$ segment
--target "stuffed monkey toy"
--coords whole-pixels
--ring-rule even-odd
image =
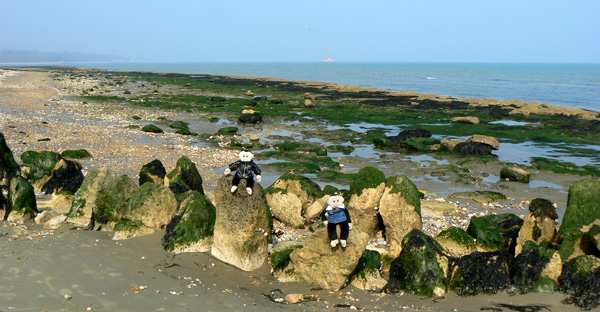
[[[254,161],[252,160],[254,156],[252,152],[248,150],[244,150],[239,153],[240,160],[237,161],[229,165],[225,171],[225,175],[235,172],[234,179],[233,177],[231,192],[233,193],[237,190],[240,179],[246,179],[246,190],[248,195],[252,195],[253,191],[254,181],[254,177],[256,175],[257,182],[261,182],[261,172],[260,168],[256,165]]]
[[[346,246],[347,240],[349,236],[349,232],[352,228],[352,223],[350,215],[344,204],[344,198],[339,195],[332,195],[327,201],[327,206],[322,215],[322,220],[327,229],[330,242],[332,248],[336,247],[338,243],[337,226],[340,226],[340,244],[344,249]]]

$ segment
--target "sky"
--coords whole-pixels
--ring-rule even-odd
[[[592,0],[557,1],[519,0],[483,0],[341,1],[286,0],[220,1],[202,1],[108,0],[98,1],[76,0],[44,0],[36,1],[0,0],[0,48],[52,52],[76,52],[106,54],[168,62],[319,62],[325,57],[331,57],[343,62],[528,62],[551,63],[600,63],[600,1]]]

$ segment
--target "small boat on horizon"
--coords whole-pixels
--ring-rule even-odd
[[[326,62],[337,62],[337,59],[335,59],[330,57],[326,57],[321,61]]]

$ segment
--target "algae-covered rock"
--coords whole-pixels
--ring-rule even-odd
[[[113,181],[96,195],[95,208],[93,211],[93,218],[95,222],[102,224],[107,224],[110,228],[114,228],[114,224],[120,219],[127,205],[129,200],[138,188],[137,183],[130,177],[124,175]]]
[[[380,268],[382,267],[381,256],[379,252],[367,249],[363,253],[352,275],[352,285],[360,289],[369,290],[382,289],[388,282],[380,275]]]
[[[404,236],[415,229],[422,230],[421,206],[420,200],[423,195],[414,184],[405,176],[392,176],[385,181],[385,188],[379,202],[379,212],[385,226],[385,234],[387,242],[393,247],[397,246],[398,253]]]
[[[471,236],[476,239],[476,243],[478,250],[483,251],[508,250],[514,251],[516,244],[516,239],[523,221],[521,218],[513,214],[500,214],[496,215],[488,215],[481,217],[472,217],[466,232]]]
[[[545,199],[537,198],[532,200],[529,207],[530,212],[526,216],[519,232],[516,245],[515,254],[518,255],[527,241],[532,241],[538,244],[544,242],[553,242],[556,232],[556,218],[558,217],[554,206],[551,201]]]
[[[270,260],[271,270],[274,276],[280,278],[284,272],[284,269],[288,266],[291,260],[290,255],[293,251],[299,248],[303,248],[304,240],[293,240],[291,241],[285,241],[274,245],[270,253]]]
[[[166,250],[174,253],[191,252],[205,252],[210,251],[213,242],[214,228],[216,216],[216,209],[212,203],[201,193],[194,191],[189,191],[190,195],[182,202],[177,212],[166,227],[166,233],[162,240],[163,245]]]
[[[151,229],[157,230],[169,223],[176,211],[178,205],[175,197],[166,186],[152,183],[148,183],[139,187],[132,195],[123,213],[122,217],[131,221],[140,221],[145,226]]]
[[[139,184],[140,186],[147,182],[150,182],[158,184],[163,184],[166,174],[166,170],[163,165],[161,161],[156,159],[147,164],[143,165],[139,173]]]
[[[304,243],[303,247],[295,250],[290,254],[290,263],[286,269],[287,273],[283,275],[284,280],[294,279],[310,283],[326,289],[330,289],[336,291],[344,287],[348,279],[356,267],[367,245],[368,237],[366,233],[356,230],[351,230],[345,249],[340,246],[331,248],[327,231],[324,227],[315,231]]]
[[[474,238],[469,235],[466,231],[461,228],[455,227],[451,227],[441,232],[440,232],[436,238],[436,240],[448,253],[450,255],[458,258],[472,253],[477,250]]]
[[[169,186],[169,187],[175,195],[184,193],[190,190],[196,191],[204,195],[202,184],[202,178],[195,165],[187,156],[183,155],[177,161],[175,169],[168,174],[165,179],[165,184]]]
[[[378,231],[378,212],[379,202],[385,189],[385,176],[383,172],[376,168],[372,167],[362,167],[359,171],[355,180],[351,183],[349,192],[350,200],[348,205],[348,209],[353,219],[355,228],[372,236]]]
[[[22,222],[32,220],[38,212],[34,190],[32,185],[27,180],[20,176],[18,176],[11,179],[8,197],[12,210],[8,214],[8,220]]]
[[[448,196],[450,198],[460,198],[473,200],[478,202],[487,203],[492,203],[497,202],[501,200],[505,200],[506,196],[502,193],[490,191],[469,191],[465,192],[457,192],[453,193]]]
[[[33,183],[35,188],[46,194],[50,194],[62,191],[67,191],[74,194],[80,187],[84,179],[84,176],[82,172],[82,166],[77,162],[65,159],[61,159],[56,164],[48,176]]]
[[[257,124],[263,120],[263,115],[259,112],[254,112],[252,113],[246,113],[241,115],[238,120],[241,123]]]
[[[250,271],[261,267],[268,258],[267,247],[271,240],[272,218],[261,184],[255,184],[253,194],[249,195],[245,192],[230,193],[233,176],[223,176],[218,180],[215,192],[215,200],[217,212],[214,234],[214,243],[211,251],[212,255],[223,261],[246,271]],[[244,189],[246,181],[242,179],[239,185],[239,189]]]
[[[500,179],[503,180],[519,182],[525,183],[529,183],[530,179],[531,173],[519,167],[514,166],[512,167],[503,167],[501,170],[500,175]]]
[[[41,152],[25,153],[21,156],[24,163],[29,165],[30,168],[28,172],[25,176],[31,183],[35,183],[37,181],[41,179],[45,176],[49,176],[56,165],[62,158],[60,154],[50,151],[43,151]]]
[[[8,146],[5,139],[3,134],[0,132],[0,186],[4,186],[8,185],[9,180],[20,173],[19,166],[15,160],[12,152]]]
[[[590,310],[600,306],[600,288],[597,286],[600,285],[600,258],[590,255],[582,255],[574,258],[564,264],[562,274],[559,279],[560,291],[569,296],[562,302],[568,304],[574,304],[585,310]]]
[[[61,156],[66,158],[77,159],[87,159],[92,158],[92,156],[87,150],[83,149],[79,149],[77,150],[66,150],[61,153]]]
[[[471,155],[490,155],[493,148],[489,145],[483,143],[477,142],[460,142],[455,145],[452,150],[453,153],[464,156]]]
[[[109,170],[105,167],[100,169],[95,169],[89,172],[85,177],[79,189],[74,195],[74,196],[70,211],[68,215],[67,222],[78,225],[79,226],[86,227],[91,224],[93,212],[96,205],[96,198],[99,192],[108,186],[112,181],[112,177]]]
[[[558,289],[558,279],[562,272],[562,263],[559,252],[547,247],[543,247],[539,246],[532,241],[528,241],[523,248],[523,251],[514,259],[512,269],[512,283],[521,293],[534,292],[552,292]]]
[[[158,133],[163,133],[164,131],[160,128],[157,126],[151,124],[149,125],[144,126],[141,130],[145,132]]]
[[[321,188],[315,183],[308,178],[301,175],[297,175],[292,172],[289,172],[281,176],[281,177],[265,190],[267,202],[269,203],[273,217],[281,221],[287,225],[296,228],[304,227],[305,221],[304,215],[307,208],[315,202],[321,193]]]
[[[485,144],[489,146],[495,150],[497,150],[501,147],[497,139],[493,137],[484,135],[475,134],[466,140],[468,142],[475,142]]]
[[[389,281],[384,289],[402,289],[410,293],[423,296],[434,296],[434,288],[446,289],[445,279],[448,262],[447,258],[443,253],[443,249],[436,241],[419,230],[413,230],[402,239],[402,250],[399,256],[391,263]]]
[[[450,276],[448,285],[450,289],[462,296],[474,295],[481,293],[493,294],[508,287],[511,283],[510,274],[511,263],[513,258],[509,251],[503,250],[490,252],[475,252],[460,258],[451,258],[449,264],[448,276]]]

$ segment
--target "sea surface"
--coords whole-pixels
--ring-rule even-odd
[[[413,91],[458,97],[481,98],[492,98],[500,100],[522,100],[528,102],[541,102],[559,106],[574,107],[596,111],[600,111],[600,64],[554,64],[502,63],[383,63],[316,62],[312,63],[64,63],[67,65],[125,71],[147,71],[231,75],[280,78],[289,80],[318,81],[402,91]]]

